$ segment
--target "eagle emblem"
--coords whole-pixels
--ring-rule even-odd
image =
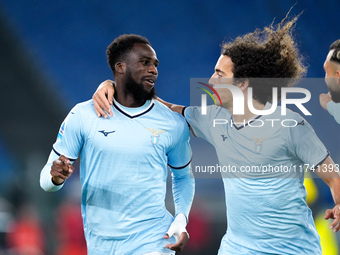
[[[263,147],[263,141],[267,140],[268,138],[269,137],[259,138],[255,138],[254,137],[250,138],[254,141],[255,141],[254,148],[255,153],[260,153],[262,151]]]
[[[152,128],[145,128],[148,130],[152,133],[151,138],[151,140],[152,144],[156,145],[159,142],[160,134],[165,132],[167,131],[161,130],[156,130]]]

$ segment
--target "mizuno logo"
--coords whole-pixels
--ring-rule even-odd
[[[224,142],[228,137],[224,135],[221,135],[223,139]]]
[[[107,135],[113,133],[116,131],[110,131],[108,132],[104,130],[100,130],[102,131],[97,131],[101,133],[106,137],[109,136]]]

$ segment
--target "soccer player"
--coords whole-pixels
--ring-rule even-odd
[[[272,95],[273,87],[284,88],[292,85],[293,79],[302,77],[306,70],[300,60],[298,49],[292,37],[292,30],[298,17],[288,21],[284,20],[276,27],[271,26],[237,38],[232,42],[223,44],[222,53],[215,67],[215,71],[210,80],[210,84],[232,84],[234,90],[240,90],[245,100],[252,92],[252,110],[244,99],[244,114],[234,114],[234,104],[236,100],[230,89],[215,88],[222,101],[222,106],[208,106],[206,115],[201,114],[201,107],[183,107],[162,101],[173,110],[181,112],[189,123],[195,135],[206,140],[215,147],[220,166],[236,166],[236,173],[223,173],[228,227],[227,231],[221,242],[219,255],[230,254],[240,255],[275,254],[300,254],[321,255],[320,239],[315,227],[311,211],[306,203],[306,192],[303,182],[305,165],[317,173],[329,185],[335,204],[334,208],[326,211],[325,219],[335,219],[330,226],[335,232],[339,230],[340,214],[340,180],[335,165],[328,152],[311,127],[298,113],[288,110],[286,115],[281,115],[281,107],[273,108],[276,104],[269,104],[276,100]],[[111,114],[108,107],[114,91],[110,81],[105,81],[94,95],[97,115]],[[270,115],[252,113],[257,110],[272,111]],[[213,120],[224,120],[228,124],[218,125]],[[246,172],[247,168],[256,168],[261,171]],[[110,101],[106,100],[106,93]]]
[[[107,49],[107,58],[116,82],[116,91],[112,108],[115,118],[109,119],[98,118],[95,112],[92,100],[77,104],[70,112],[61,126],[57,139],[50,154],[48,161],[41,173],[40,180],[41,187],[47,191],[58,191],[73,172],[72,162],[80,155],[80,176],[82,188],[82,197],[81,206],[88,254],[95,255],[111,254],[124,255],[167,255],[182,250],[189,238],[185,229],[194,193],[194,180],[191,176],[190,164],[191,156],[188,125],[181,115],[170,110],[162,104],[154,100],[155,94],[154,86],[158,75],[157,67],[159,63],[155,52],[146,38],[136,35],[122,35],[114,40]],[[175,220],[165,208],[167,165],[172,169],[172,186],[176,215]]]
[[[321,106],[331,114],[335,118],[336,122],[340,124],[340,38],[338,40],[332,43],[329,49],[329,52],[324,63],[325,79],[329,92],[328,94],[320,94],[320,102]]]

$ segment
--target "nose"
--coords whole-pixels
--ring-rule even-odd
[[[154,65],[150,65],[150,68],[148,72],[154,74],[154,75],[158,75],[158,71],[156,66]]]
[[[209,82],[210,85],[214,85],[217,77],[216,73],[215,73],[210,77]]]

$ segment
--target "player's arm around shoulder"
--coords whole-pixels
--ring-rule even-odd
[[[330,156],[328,156],[319,166],[316,170],[316,172],[323,180],[329,187],[334,201],[335,205],[332,209],[328,209],[325,214],[325,218],[326,220],[330,219],[334,219],[334,220],[330,226],[330,228],[332,228],[334,232],[338,232],[340,228],[340,174],[339,165],[334,163],[334,162]]]
[[[161,103],[163,104],[173,111],[179,113],[179,114],[183,114],[183,110],[185,109],[185,106],[181,105],[177,105],[177,104],[170,103],[158,97],[156,97],[156,100]]]

